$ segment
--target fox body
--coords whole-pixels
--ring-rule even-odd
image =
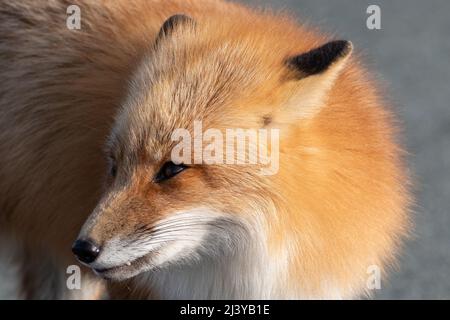
[[[1,1],[0,18],[0,192],[1,232],[19,242],[25,264],[23,285],[27,297],[48,297],[39,285],[44,277],[64,274],[67,266],[76,262],[69,250],[75,238],[74,252],[93,272],[83,272],[82,297],[92,298],[101,291],[105,278],[112,297],[157,298],[355,298],[367,293],[368,268],[375,265],[383,272],[392,262],[409,228],[408,209],[408,184],[392,117],[369,74],[361,67],[348,41],[333,41],[298,24],[285,15],[254,11],[237,4],[212,0],[190,1],[132,1],[82,1],[75,3],[81,8],[81,30],[65,28],[67,1]],[[180,128],[191,130],[195,121],[201,121],[204,129],[248,128],[279,129],[279,171],[274,175],[260,175],[258,165],[195,164],[187,166],[171,162],[172,132]],[[60,288],[58,295],[66,294],[60,280],[53,281]]]

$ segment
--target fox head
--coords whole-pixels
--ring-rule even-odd
[[[73,249],[79,259],[105,278],[119,280],[129,278],[148,270],[174,265],[183,265],[240,256],[244,261],[250,251],[270,256],[275,252],[303,247],[312,243],[320,224],[330,226],[326,219],[334,219],[338,225],[349,218],[328,217],[323,213],[313,216],[319,201],[332,212],[335,208],[326,199],[308,198],[301,193],[307,190],[316,190],[318,194],[341,198],[337,189],[327,193],[322,190],[331,176],[317,168],[325,164],[328,156],[340,159],[335,150],[324,152],[318,146],[321,140],[315,134],[323,128],[313,124],[330,103],[330,94],[347,68],[353,45],[347,41],[327,41],[304,31],[299,34],[297,28],[285,23],[272,25],[265,31],[267,20],[250,19],[234,28],[233,21],[198,20],[182,15],[175,15],[165,22],[131,78],[128,94],[117,116],[106,147],[106,153],[110,163],[104,196],[83,227]],[[193,129],[195,120],[202,122],[202,130],[213,129],[225,134],[228,128],[280,130],[279,172],[272,175],[260,175],[261,165],[244,163],[237,165],[222,163],[207,164],[194,161],[176,162],[172,156],[177,143],[173,138],[173,131],[184,128],[196,139]],[[284,258],[287,275],[290,261],[297,258]],[[354,200],[342,198],[344,204]],[[304,133],[312,126],[310,136]],[[313,252],[306,260],[313,261]],[[323,188],[317,191],[316,182]],[[259,145],[248,150],[258,150]],[[336,129],[336,136],[343,133]]]
[[[181,128],[191,131],[195,121],[201,121],[203,129],[213,128],[224,132],[228,128],[281,128],[286,136],[290,134],[289,127],[300,121],[312,118],[322,105],[329,91],[351,53],[353,45],[346,41],[333,41],[303,52],[267,52],[267,46],[244,33],[226,37],[226,32],[211,32],[215,25],[201,25],[191,18],[183,15],[176,15],[168,19],[163,25],[152,47],[133,76],[128,97],[118,115],[106,148],[110,164],[107,188],[104,196],[81,231],[79,239],[74,247],[80,258],[102,276],[115,279],[124,279],[153,268],[190,259],[197,259],[204,255],[219,255],[228,250],[232,253],[253,234],[262,235],[264,227],[276,212],[274,200],[281,195],[271,188],[271,177],[259,174],[259,165],[232,165],[216,163],[211,165],[175,163],[171,157],[176,142],[171,138],[174,131]]]

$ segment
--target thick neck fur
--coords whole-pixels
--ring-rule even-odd
[[[149,297],[154,297],[162,299],[255,299],[292,298],[280,285],[284,282],[282,270],[286,270],[287,260],[280,256],[276,257],[269,257],[267,249],[267,240],[265,228],[261,226],[245,234],[240,233],[236,236],[240,237],[237,246],[224,248],[223,242],[219,238],[207,239],[210,251],[212,242],[221,247],[214,246],[215,254],[209,256],[207,252],[202,252],[194,259],[168,265],[150,273],[139,276],[135,281],[136,285],[144,290],[150,288]]]

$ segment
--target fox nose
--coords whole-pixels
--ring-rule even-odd
[[[100,248],[95,244],[92,241],[80,239],[75,241],[72,247],[72,251],[78,259],[80,261],[87,264],[93,262],[98,256],[100,252]]]

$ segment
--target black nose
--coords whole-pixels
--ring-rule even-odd
[[[72,247],[72,251],[80,261],[86,263],[90,263],[94,261],[98,256],[100,252],[100,248],[91,241],[85,240],[76,240]]]

